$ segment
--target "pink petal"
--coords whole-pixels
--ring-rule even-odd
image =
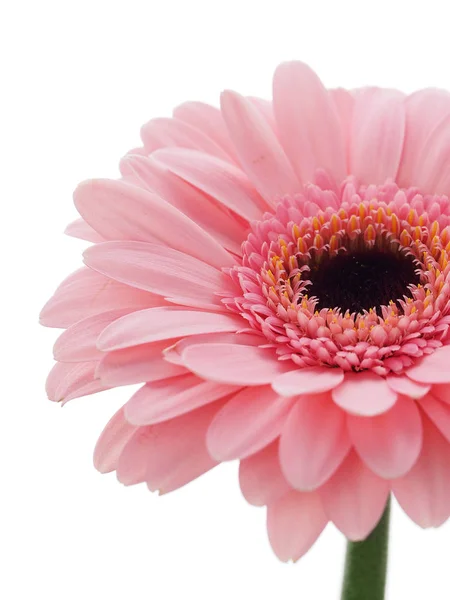
[[[272,129],[265,118],[251,101],[234,92],[228,91],[222,94],[221,103],[222,112],[232,140],[236,148],[237,154],[244,170],[259,192],[273,206],[276,198],[287,194],[295,194],[301,190],[300,183],[296,177],[289,162]]]
[[[190,374],[182,377],[177,377],[173,379],[148,383],[135,393],[127,403],[125,409],[126,417],[128,421],[137,425],[150,425],[173,418],[230,395],[238,390],[238,387],[204,381]]]
[[[247,388],[236,394],[215,417],[210,426],[207,435],[207,447],[212,457],[219,461],[232,460],[238,458],[244,458],[260,450],[279,436],[287,416],[292,406],[292,401],[277,396],[269,386],[255,388]]]
[[[415,365],[406,371],[406,375],[413,380],[422,383],[437,383],[450,383],[450,371],[449,367],[450,363],[450,346],[443,346],[445,347],[438,348],[432,353],[419,360]]]
[[[224,307],[216,293],[230,287],[229,279],[220,271],[197,259],[172,249],[153,244],[149,244],[142,242],[122,241],[98,244],[87,249],[84,254],[85,263],[91,268],[111,278],[131,286],[163,296],[172,302],[200,308],[220,310]]]
[[[193,221],[169,204],[154,194],[136,186],[113,180],[90,180],[79,185],[74,194],[75,204],[82,217],[98,232],[108,240],[130,240],[162,243],[182,252],[189,254],[219,268],[233,265],[234,261],[229,253],[215,240]]]
[[[450,113],[450,94],[446,91],[434,89],[424,89],[416,92],[407,97],[405,101],[406,122],[404,148],[398,178],[399,186],[404,187],[409,187],[413,185],[418,185],[419,178],[423,178],[426,174],[422,166],[422,160],[427,158],[424,152],[427,141],[440,124]]]
[[[173,364],[165,360],[163,353],[168,344],[167,340],[136,346],[107,353],[102,359],[99,364],[96,371],[96,377],[100,379],[105,384],[112,387],[161,380],[183,374],[188,373],[184,367]]]
[[[151,120],[141,128],[141,137],[148,155],[149,154],[160,148],[175,147],[189,148],[199,150],[225,160],[230,160],[229,155],[209,136],[204,133],[199,129],[178,118],[157,118]]]
[[[46,389],[48,397],[52,401],[65,403],[75,398],[96,393],[108,389],[101,381],[95,378],[95,372],[98,362],[65,363],[57,362],[50,372],[46,384]]]
[[[307,552],[317,539],[325,527],[328,520],[323,508],[319,495],[315,493],[304,493],[291,491],[268,506],[267,521],[269,539],[275,553],[281,561],[286,562],[290,560],[296,561]]]
[[[450,115],[448,114],[435,128],[430,134],[425,143],[420,158],[419,164],[413,180],[417,186],[429,193],[438,194],[448,194],[450,189]]]
[[[220,110],[206,103],[190,101],[182,104],[175,108],[173,112],[174,117],[195,127],[205,134],[224,150],[235,161],[235,150],[230,138],[223,118]]]
[[[133,482],[140,474],[135,465],[145,465],[145,479],[151,491],[158,490],[162,493],[168,493],[188,483],[217,465],[207,452],[205,441],[206,432],[211,421],[223,403],[218,401],[170,420],[155,425],[139,428],[140,434],[138,443],[133,444],[133,448],[129,452],[125,447],[125,452],[118,465],[118,476],[120,480]]]
[[[106,327],[119,318],[131,312],[125,308],[120,310],[110,311],[89,317],[74,324],[61,334],[55,343],[53,351],[55,360],[65,362],[82,362],[100,360],[104,355],[97,347],[96,343],[99,336]]]
[[[373,472],[386,479],[391,479],[401,477],[410,470],[416,461],[420,453],[422,445],[422,420],[418,409],[414,401],[407,397],[401,395],[395,405],[385,413],[370,418],[348,415],[348,428],[351,439],[360,457]]]
[[[366,371],[357,373],[346,373],[344,382],[335,389],[332,390],[332,398],[336,404],[349,413],[367,417],[380,414],[390,409],[395,403],[397,399],[397,393],[392,390],[388,385],[385,379],[370,372]]]
[[[239,481],[242,493],[247,501],[251,504],[257,506],[262,506],[272,502],[289,491],[290,487],[283,475],[281,471],[278,454],[278,441],[275,441],[258,452],[240,461],[239,472]]]
[[[94,466],[102,473],[107,473],[116,470],[117,462],[124,447],[137,428],[127,422],[124,416],[124,410],[122,406],[110,420],[104,429],[97,442],[94,452]]]
[[[346,172],[349,173],[349,153],[351,136],[351,132],[355,99],[353,95],[349,91],[342,88],[338,88],[336,89],[332,89],[328,91],[337,111],[340,120],[344,138],[345,146],[346,168]]]
[[[277,359],[276,355],[272,349],[264,349],[253,346],[249,346],[219,343],[213,344],[201,344],[187,347],[182,356],[182,361],[185,366],[200,376],[214,381],[238,385],[262,385],[270,383],[280,374],[284,372],[288,367]]]
[[[447,404],[440,401],[432,394],[431,394],[420,400],[420,405],[437,428],[448,442],[450,442],[450,406]]]
[[[97,243],[104,241],[104,238],[94,230],[91,226],[86,223],[83,219],[79,218],[71,223],[67,226],[64,233],[69,236],[81,239],[92,242]]]
[[[317,168],[325,169],[332,177],[336,183],[340,183],[346,176],[345,152],[343,130],[337,112],[328,92],[314,72],[306,64],[296,61],[280,64],[275,73],[273,87],[273,104],[283,146],[300,180],[306,183],[314,181],[314,175]]]
[[[392,489],[400,505],[413,521],[422,527],[437,527],[446,521],[450,514],[450,447],[448,442],[428,419],[423,417],[423,446],[421,454],[414,467],[402,478],[392,482]]]
[[[196,151],[176,148],[161,150],[154,154],[154,159],[166,166],[173,173],[200,190],[211,196],[224,206],[248,221],[260,220],[267,207],[255,190],[243,172],[238,168],[226,162]]]
[[[448,404],[450,404],[450,384],[434,384],[431,391],[433,396],[439,400]]]
[[[431,385],[423,385],[415,382],[410,379],[404,375],[390,375],[385,378],[388,384],[391,389],[399,394],[405,395],[415,399],[421,398],[429,392]]]
[[[383,184],[387,178],[395,178],[398,170],[402,153],[405,125],[405,117],[404,96],[400,92],[375,88],[367,88],[358,92],[355,101],[353,117],[352,136],[350,151],[350,172],[358,178],[362,183],[371,184]]]
[[[317,367],[305,368],[290,371],[279,376],[274,380],[272,385],[275,391],[281,395],[289,397],[301,394],[319,393],[327,391],[340,384],[344,378],[344,372],[340,369],[333,369]]]
[[[388,482],[380,478],[370,471],[361,461],[354,452],[351,452],[344,461],[339,469],[325,484],[319,491],[325,511],[328,517],[347,538],[353,541],[362,541],[370,534],[380,520],[389,496],[389,486]]]
[[[231,315],[164,307],[145,310],[132,313],[116,321],[104,330],[98,340],[98,348],[104,351],[110,351],[146,343],[202,333],[212,333],[224,331],[237,331],[242,325],[241,318]]]
[[[241,245],[246,236],[246,231],[243,225],[212,198],[192,186],[172,173],[152,157],[130,155],[122,159],[122,169],[125,165],[138,179],[142,186],[152,191],[179,210],[205,230],[223,246],[237,255],[241,255]]]
[[[283,473],[290,484],[296,489],[303,491],[310,491],[316,489],[326,481],[338,467],[350,449],[350,441],[347,433],[345,414],[332,401],[328,393],[314,396],[302,397],[298,399],[285,424],[280,439],[280,460]]]
[[[154,306],[165,302],[160,297],[123,285],[87,268],[82,268],[69,276],[59,287],[41,311],[40,318],[41,324],[51,327],[66,328],[85,318],[112,310],[118,310],[122,308],[128,308],[137,310]]]

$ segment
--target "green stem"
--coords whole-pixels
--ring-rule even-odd
[[[348,542],[346,556],[344,578],[341,600],[383,600],[385,596],[385,589],[387,565],[390,507],[390,500],[388,502],[383,515],[377,526],[365,540],[360,542]]]

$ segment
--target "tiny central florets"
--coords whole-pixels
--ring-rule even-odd
[[[291,359],[300,366],[323,365],[351,370],[371,369],[383,375],[390,371],[401,372],[418,358],[440,346],[447,335],[450,319],[450,204],[446,196],[422,196],[415,189],[403,190],[394,185],[358,187],[353,180],[347,180],[338,193],[308,185],[301,196],[281,200],[274,215],[269,215],[252,226],[252,231],[243,245],[243,263],[229,272],[242,291],[242,296],[223,299],[230,309],[238,312],[275,347],[281,359]]]

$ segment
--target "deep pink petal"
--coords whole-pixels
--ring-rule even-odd
[[[306,183],[314,181],[314,175],[317,168],[325,169],[338,185],[346,176],[346,162],[343,130],[337,112],[329,94],[316,74],[304,63],[296,61],[281,64],[275,72],[273,87],[273,106],[283,146],[300,180]]]
[[[263,197],[271,204],[275,204],[275,198],[287,194],[294,194],[300,191],[300,184],[293,171],[291,166],[272,129],[264,117],[251,101],[234,92],[228,91],[222,94],[221,105],[222,113],[242,166],[249,178]]]
[[[280,444],[280,459],[282,471],[290,484],[296,489],[303,491],[308,491],[316,489],[326,481],[338,467],[350,449],[350,440],[347,432],[345,414],[332,401],[329,394],[307,396],[298,399],[286,422],[281,435]]]
[[[269,386],[255,388],[247,388],[237,393],[222,409],[215,417],[210,426],[207,435],[207,447],[211,455],[218,461],[232,460],[238,458],[244,458],[260,450],[279,436],[294,401],[279,397]]]
[[[405,127],[405,117],[404,96],[400,92],[376,88],[367,88],[359,91],[356,96],[353,114],[352,133],[350,151],[350,172],[358,178],[362,183],[371,184],[383,184],[387,178],[395,178],[398,170],[402,153]]]
[[[137,428],[126,421],[123,407],[121,407],[110,420],[104,429],[97,442],[94,452],[94,466],[102,473],[107,473],[116,469],[118,460],[125,445],[135,432]]]
[[[371,472],[362,462],[355,453],[351,452],[334,475],[319,490],[325,511],[328,517],[347,538],[353,541],[360,541],[365,539],[379,522],[387,502],[389,494],[389,483]]]
[[[414,381],[421,383],[437,383],[450,383],[450,371],[449,367],[450,363],[450,346],[443,346],[445,347],[438,348],[431,354],[427,355],[406,371],[406,375]]]
[[[278,453],[278,439],[258,452],[240,461],[239,472],[239,481],[242,493],[247,501],[251,504],[257,506],[261,506],[269,504],[289,491],[290,487],[281,471]]]
[[[101,359],[96,371],[96,376],[105,384],[112,387],[153,381],[157,381],[187,373],[184,367],[168,362],[164,357],[163,352],[170,342],[164,341],[140,345],[109,352]]]
[[[232,315],[164,307],[134,312],[116,321],[104,330],[98,340],[98,347],[105,352],[152,342],[196,334],[238,330],[242,324],[240,318]]]
[[[387,383],[391,389],[399,394],[402,394],[410,397],[416,399],[420,398],[426,395],[429,391],[431,386],[429,385],[424,385],[413,381],[404,375],[388,375],[386,378]]]
[[[346,373],[344,382],[332,391],[332,398],[336,404],[349,413],[367,417],[380,414],[390,409],[395,403],[397,399],[397,393],[392,390],[388,385],[385,379],[371,372],[366,371],[357,373]]]
[[[348,428],[351,439],[359,455],[369,468],[381,477],[388,479],[401,477],[410,470],[416,461],[420,453],[422,445],[422,420],[416,403],[410,398],[401,395],[395,405],[389,410],[380,415],[369,418],[352,415],[348,415]]]
[[[447,520],[450,515],[450,446],[448,442],[430,421],[424,415],[423,420],[423,447],[419,459],[411,470],[403,478],[392,481],[392,489],[400,505],[413,521],[422,527],[437,527]]]
[[[200,344],[187,347],[182,355],[182,361],[185,366],[200,376],[214,381],[238,385],[262,385],[270,383],[280,374],[290,368],[278,360],[272,349],[264,349],[253,346],[249,346],[219,343],[212,344]]]
[[[275,391],[281,395],[288,397],[303,394],[314,394],[327,391],[339,385],[344,380],[344,372],[340,369],[333,369],[317,367],[311,367],[290,371],[277,377],[272,384]]]
[[[328,521],[319,496],[316,492],[306,493],[291,491],[269,505],[267,513],[267,524],[270,543],[275,553],[281,561],[286,562],[290,560],[296,561],[304,555],[314,543],[322,532]]]
[[[111,278],[131,286],[163,296],[173,302],[199,308],[220,310],[224,308],[217,293],[230,287],[231,283],[222,272],[195,258],[170,248],[143,242],[121,241],[98,244],[87,249],[84,254],[85,263],[91,268]]]
[[[74,194],[74,201],[81,216],[97,231],[108,240],[129,240],[161,243],[202,260],[206,260],[210,264],[219,268],[233,265],[234,261],[229,253],[215,240],[193,221],[171,205],[152,193],[136,186],[113,180],[89,180],[79,185]]]
[[[238,387],[204,381],[191,374],[173,379],[148,383],[135,393],[128,402],[125,407],[126,418],[132,423],[139,425],[149,425],[164,421],[181,415],[234,393],[239,389]]]
[[[51,327],[66,328],[85,318],[112,310],[119,310],[123,308],[138,310],[166,303],[160,297],[140,290],[135,289],[112,280],[90,269],[84,267],[70,275],[59,287],[41,311],[40,318],[41,324]]]
[[[450,406],[446,403],[438,400],[433,393],[420,400],[420,405],[437,428],[442,434],[449,443],[450,441]]]

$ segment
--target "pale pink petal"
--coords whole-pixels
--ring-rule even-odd
[[[316,367],[293,370],[279,376],[274,380],[272,385],[275,391],[281,395],[289,397],[302,394],[314,394],[327,391],[339,385],[344,379],[344,372],[340,369],[333,369]]]
[[[400,396],[394,406],[384,413],[370,418],[350,415],[347,422],[350,437],[360,457],[373,472],[386,479],[399,478],[409,471],[416,461],[420,453],[422,445],[422,420],[415,402],[408,397]]]
[[[131,311],[128,309],[119,309],[121,310],[110,311],[89,317],[76,323],[70,327],[60,335],[55,344],[53,350],[55,360],[65,362],[82,362],[99,360],[105,355],[97,347],[97,340],[102,331],[110,324]]]
[[[257,109],[265,119],[278,138],[278,126],[276,122],[275,117],[273,110],[273,106],[272,102],[262,98],[251,96],[246,97]]]
[[[405,115],[404,96],[400,92],[376,88],[367,88],[357,93],[354,106],[350,152],[350,172],[358,178],[362,183],[371,184],[383,184],[387,178],[395,178],[398,170],[402,153],[405,125]]]
[[[154,159],[168,168],[173,173],[200,190],[214,198],[221,204],[248,221],[261,219],[264,211],[268,208],[245,175],[239,168],[218,159],[212,156],[192,150],[180,149],[162,149],[154,154]]]
[[[169,380],[148,383],[135,393],[128,402],[125,408],[126,418],[132,423],[139,425],[148,425],[158,423],[186,413],[224,397],[228,396],[240,389],[236,386],[232,386],[204,381],[190,374]]]
[[[315,73],[304,63],[294,61],[281,64],[275,72],[273,86],[273,106],[283,146],[300,180],[306,183],[313,182],[316,169],[324,169],[338,185],[345,177],[346,173],[345,151],[343,130],[337,112],[329,94]]]
[[[281,398],[268,386],[247,388],[237,393],[216,416],[210,425],[207,435],[207,447],[211,455],[218,461],[232,460],[238,458],[244,458],[258,451],[278,437],[293,404],[292,400]]]
[[[279,461],[278,450],[278,442],[277,440],[258,452],[240,461],[239,472],[239,482],[242,493],[247,501],[251,504],[257,506],[261,506],[269,504],[290,490],[290,486],[282,474]]]
[[[173,147],[178,147],[196,149],[210,154],[224,160],[230,160],[228,153],[224,151],[222,147],[209,136],[196,127],[178,118],[157,118],[151,120],[141,128],[141,138],[144,144],[145,150],[149,154],[160,148]]]
[[[421,359],[413,366],[406,371],[406,375],[413,380],[422,383],[437,383],[450,383],[450,345],[435,349],[433,353],[428,355]]]
[[[161,243],[202,260],[206,260],[209,264],[220,268],[234,265],[234,261],[228,252],[204,230],[178,210],[153,193],[116,180],[88,180],[77,187],[74,194],[74,200],[77,208],[83,218],[97,231],[108,240],[129,240]]]
[[[329,93],[337,111],[340,120],[344,138],[345,148],[346,166],[347,174],[349,171],[349,156],[351,133],[355,99],[351,92],[343,88],[329,89]]]
[[[95,243],[98,243],[104,241],[104,238],[81,218],[79,218],[71,223],[67,226],[64,232],[66,235]]]
[[[400,505],[413,521],[422,527],[436,527],[445,522],[450,515],[450,446],[448,442],[428,419],[424,415],[423,422],[423,447],[419,458],[414,467],[402,478],[392,482],[392,489]]]
[[[429,392],[431,385],[424,385],[413,381],[407,377],[403,375],[390,375],[385,378],[390,388],[399,394],[405,395],[415,399],[421,398]]]
[[[427,138],[420,156],[420,160],[413,178],[413,183],[422,190],[428,193],[439,194],[449,194],[450,190],[450,114],[446,114],[448,115],[440,122],[437,125]]]
[[[310,491],[316,489],[326,481],[338,467],[350,449],[350,440],[347,432],[345,413],[338,408],[332,401],[329,394],[312,395],[298,399],[287,420],[283,429],[280,440],[280,459],[282,471],[289,483],[296,489],[303,491]]]
[[[332,390],[332,398],[336,404],[349,413],[367,417],[380,414],[388,410],[394,405],[397,400],[397,393],[392,390],[388,385],[385,379],[369,371],[355,373],[346,373],[344,381],[337,388]]]
[[[235,150],[231,140],[223,118],[219,109],[203,102],[190,101],[182,104],[176,107],[173,112],[174,117],[195,127],[210,138],[226,152],[229,157],[236,161]]]
[[[285,195],[298,193],[301,189],[300,183],[294,173],[291,166],[272,129],[265,118],[252,102],[236,93],[229,91],[222,93],[221,104],[222,112],[232,140],[236,148],[237,154],[244,170],[259,192],[273,206],[277,197]]]
[[[119,386],[161,380],[183,374],[188,373],[184,367],[168,362],[164,357],[163,352],[170,342],[164,339],[163,341],[135,346],[107,353],[101,360],[96,371],[96,377],[100,379],[105,384],[111,386]]]
[[[397,180],[401,187],[407,187],[418,184],[418,175],[422,177],[426,174],[422,168],[422,161],[425,157],[424,150],[428,139],[439,125],[441,121],[450,114],[450,95],[447,91],[435,89],[424,89],[416,92],[407,97],[405,101],[406,122],[404,146],[400,167]],[[429,193],[433,190],[425,190]]]
[[[192,186],[172,173],[152,157],[146,157],[131,155],[122,159],[122,165],[126,165],[139,180],[142,186],[154,192],[179,210],[205,230],[223,246],[237,255],[241,255],[241,245],[247,234],[244,225],[212,198]]]
[[[111,310],[118,310],[122,308],[139,309],[160,305],[165,303],[161,297],[139,290],[135,289],[112,280],[88,268],[82,268],[69,276],[59,287],[41,311],[40,318],[41,324],[50,327],[66,328],[85,318]]]
[[[97,442],[94,452],[94,466],[102,473],[107,473],[116,469],[118,460],[125,445],[135,432],[137,428],[127,422],[124,416],[124,410],[122,406],[110,420],[104,429]]]
[[[104,351],[110,351],[151,342],[197,334],[235,331],[242,327],[242,321],[239,317],[229,314],[222,314],[180,309],[168,307],[163,307],[134,312],[116,321],[104,330],[98,340],[98,348]]]
[[[314,543],[322,532],[328,521],[319,496],[316,492],[306,493],[291,491],[268,506],[267,517],[267,523],[269,539],[274,552],[281,561],[286,562],[290,560],[296,561],[304,555]]]
[[[325,511],[328,517],[347,538],[353,541],[362,541],[370,534],[380,520],[389,496],[389,483],[371,472],[362,462],[355,453],[351,451],[338,470],[325,484],[319,491]]]
[[[200,376],[214,381],[238,385],[262,385],[270,383],[280,374],[286,371],[289,367],[277,360],[277,356],[272,349],[264,349],[253,346],[249,346],[218,343],[213,344],[201,344],[188,347],[182,354],[182,361],[185,366]]]
[[[420,400],[420,405],[437,428],[442,434],[449,443],[450,441],[450,406],[447,404],[440,401],[432,393]]]
[[[65,363],[57,362],[49,373],[46,384],[46,390],[49,399],[56,402],[60,402],[64,404],[72,399],[96,393],[109,388],[95,377],[95,372],[98,362]]]
[[[199,260],[170,248],[143,242],[121,241],[98,244],[87,249],[83,256],[87,266],[115,280],[128,285],[163,296],[171,302],[205,309],[226,310],[217,293],[233,287],[230,281],[222,272]]]
[[[211,421],[222,405],[222,401],[218,401],[170,420],[155,425],[139,428],[139,442],[134,444],[132,449],[119,461],[118,476],[122,481],[133,480],[142,478],[141,471],[136,470],[136,464],[145,466],[145,479],[151,491],[158,490],[162,493],[167,493],[188,483],[217,465],[207,452],[205,440],[206,432]]]

